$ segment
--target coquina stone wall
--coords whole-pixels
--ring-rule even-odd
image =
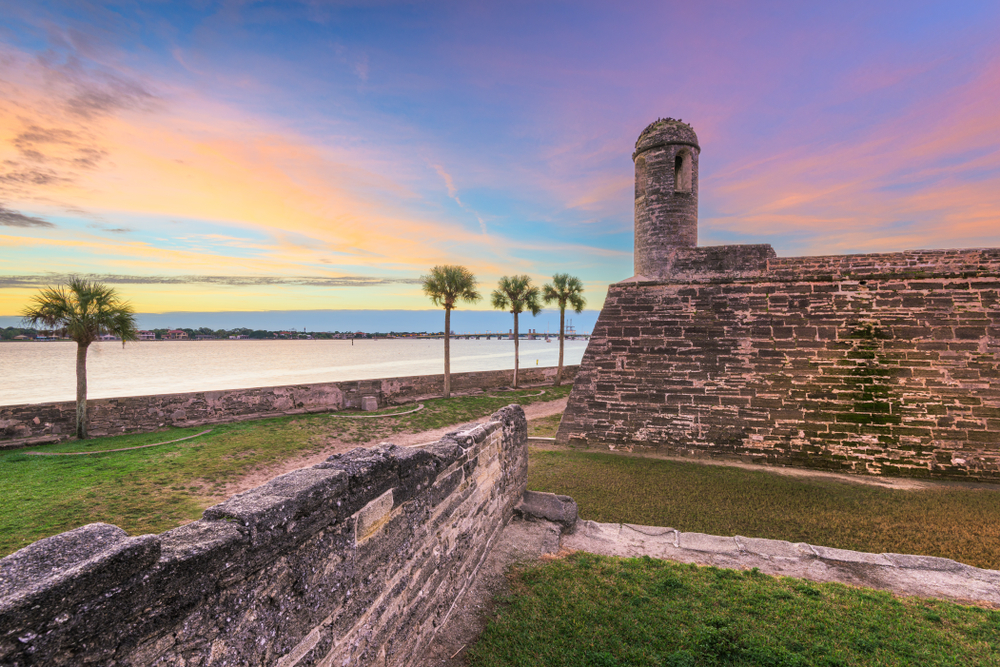
[[[525,489],[527,472],[526,423],[523,410],[515,405],[496,412],[489,422],[467,429],[424,449],[404,449],[388,445],[338,455],[317,466],[289,473],[206,510],[203,519],[159,535],[130,536],[108,524],[93,524],[40,541],[0,560],[0,663],[6,667],[104,665],[201,667],[259,665],[291,667],[414,663],[484,559]]]
[[[558,443],[654,449],[683,455],[736,456],[771,462],[867,473],[1000,480],[1000,249],[927,251],[824,257],[777,258],[768,246],[731,246],[720,248],[676,248],[664,262],[661,275],[653,280],[640,276],[612,286],[580,368],[557,438]]]
[[[166,427],[182,427],[283,415],[360,408],[362,396],[375,396],[380,406],[395,405],[439,395],[443,392],[443,374],[353,381],[101,399],[88,401],[89,433],[94,436],[153,431]],[[34,443],[40,440],[65,438],[75,433],[75,402],[0,406],[0,448]],[[487,390],[510,386],[513,370],[452,373],[452,391],[460,393],[479,389]],[[519,370],[519,384],[524,385],[553,382],[557,369],[532,367]],[[563,381],[571,382],[578,367],[568,365],[564,370]]]

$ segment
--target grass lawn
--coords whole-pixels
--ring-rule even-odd
[[[29,456],[20,451],[0,452],[0,557],[45,537],[97,521],[118,525],[131,534],[158,533],[199,517],[205,508],[220,501],[225,484],[254,471],[272,466],[292,457],[320,451],[329,440],[361,444],[382,439],[391,441],[392,434],[415,433],[479,419],[508,404],[551,400],[568,396],[571,387],[547,388],[545,394],[537,397],[538,389],[424,401],[425,409],[408,415],[370,419],[342,419],[326,413],[286,417],[214,426],[212,432],[196,439],[146,449],[84,456]],[[29,448],[33,451],[91,451],[122,448],[173,440],[205,430],[201,427],[125,436],[104,437]],[[400,408],[389,408],[386,413],[398,412]]]
[[[611,666],[816,665],[1000,665],[1000,612],[939,601],[894,597],[890,594],[835,584],[815,584],[791,578],[775,578],[758,573],[685,565],[651,559],[616,559],[577,552],[568,557],[513,572],[514,593],[468,655],[474,667],[510,666]]]
[[[1000,569],[1000,492],[992,488],[942,487],[930,490],[895,490],[824,479],[808,479],[739,468],[579,451],[543,451],[532,448],[529,458],[529,489],[569,495],[577,501],[582,518],[603,522],[619,522],[672,527],[681,531],[778,539],[869,552],[897,552],[945,557],[983,568]]]
[[[528,428],[528,433],[529,437],[546,437],[555,438],[562,417],[561,413],[547,417],[543,417],[529,421]]]

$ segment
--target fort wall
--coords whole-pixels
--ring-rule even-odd
[[[820,257],[777,258],[767,245],[673,249],[658,280],[637,277],[611,286],[577,377],[557,438],[561,444],[653,449],[692,456],[735,456],[768,462],[866,473],[1000,480],[1000,249],[927,251]]]
[[[322,464],[283,475],[206,510],[202,519],[159,535],[127,536],[121,529],[105,524],[93,524],[40,541],[0,560],[0,663],[11,667],[96,664],[142,666],[270,665],[281,667],[369,664],[413,665],[478,569],[525,490],[527,475],[527,429],[523,410],[515,404],[496,412],[491,420],[419,450],[385,445],[334,456]]]
[[[89,433],[94,436],[153,431],[168,427],[184,427],[302,413],[333,411],[350,408],[360,408],[362,396],[375,396],[379,406],[396,405],[441,395],[443,388],[443,374],[365,380],[100,399],[88,400]],[[0,406],[0,448],[22,446],[39,440],[65,438],[75,433],[75,401],[54,403]],[[452,373],[452,391],[458,393],[507,387],[512,383],[512,370]],[[557,369],[553,367],[519,369],[519,384],[526,385],[554,382]],[[565,366],[563,378],[568,382],[574,377],[577,366]]]

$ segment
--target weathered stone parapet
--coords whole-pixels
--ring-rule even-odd
[[[353,381],[101,399],[88,400],[89,431],[92,436],[154,431],[168,427],[185,427],[286,415],[362,408],[365,397],[373,397],[378,406],[397,405],[440,394],[443,390],[443,374]],[[0,448],[16,447],[67,438],[75,433],[75,402],[0,406]],[[452,393],[495,389],[511,385],[513,370],[452,373]],[[557,371],[555,367],[533,367],[519,370],[521,385],[553,383]],[[578,366],[565,366],[563,378],[572,381]]]
[[[671,247],[663,253],[655,267],[650,267],[645,275],[639,275],[625,282],[646,282],[697,283],[763,281],[781,283],[807,281],[822,282],[895,278],[918,279],[947,278],[953,279],[997,275],[1000,271],[1000,249],[917,250],[889,253],[784,258],[778,257],[771,246],[766,244],[747,244],[697,247]]]
[[[663,252],[655,265],[648,268],[649,276],[638,276],[626,282],[660,282],[667,280],[674,282],[680,281],[697,282],[729,282],[759,278],[769,274],[769,262],[777,257],[771,245],[763,244],[694,247],[670,247]]]
[[[430,446],[410,450],[388,445],[336,455],[319,465],[289,473],[206,510],[203,519],[159,535],[128,537],[117,527],[95,524],[39,541],[0,561],[0,664],[12,667],[32,665],[276,665],[280,667],[355,664],[411,665],[449,614],[512,513],[527,483],[527,422],[519,405],[496,412],[490,421],[455,433]]]

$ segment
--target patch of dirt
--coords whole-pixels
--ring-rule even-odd
[[[490,620],[495,617],[499,605],[511,592],[510,569],[512,565],[533,563],[559,552],[560,530],[556,524],[545,521],[526,521],[514,519],[505,528],[464,594],[457,600],[446,621],[438,630],[424,652],[421,660],[416,663],[417,667],[462,667],[467,665],[466,651],[475,643]]]
[[[218,497],[219,501],[261,485],[278,476],[289,472],[321,463],[334,454],[347,452],[358,447],[368,447],[387,442],[402,447],[409,447],[436,442],[441,438],[467,422],[460,422],[443,428],[414,433],[402,433],[361,443],[329,440],[321,450],[288,459],[279,464],[260,469],[226,484],[223,491]],[[531,420],[558,414],[564,412],[569,398],[563,398],[554,401],[538,402],[523,406],[527,419]]]

